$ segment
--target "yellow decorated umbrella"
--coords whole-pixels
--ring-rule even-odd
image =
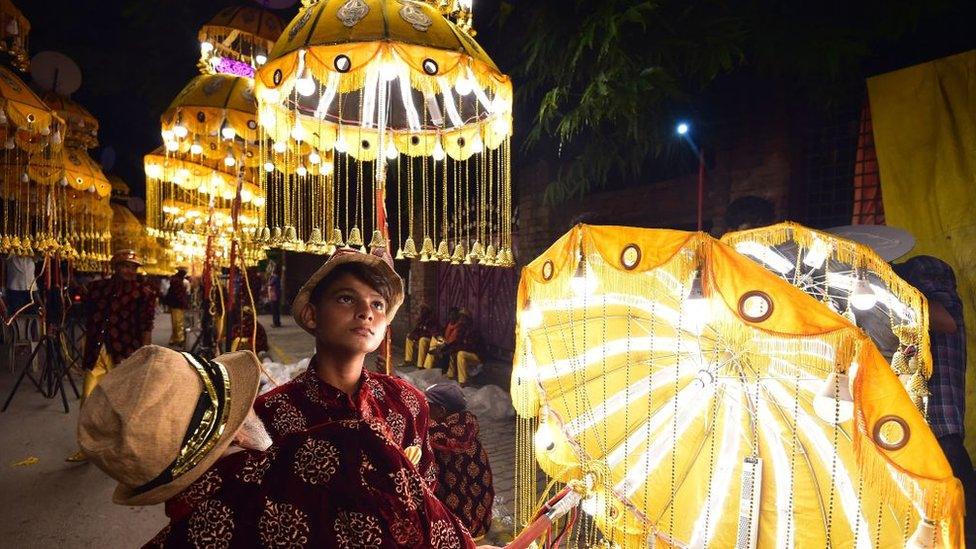
[[[282,21],[272,13],[252,6],[234,6],[223,9],[200,30],[198,35],[201,45],[201,57],[200,66],[203,71],[209,73],[222,73],[253,78],[255,69],[267,61],[267,56],[275,40],[279,37],[282,27]]]
[[[931,358],[926,301],[919,291],[896,275],[890,265],[867,246],[827,233],[810,229],[794,223],[782,223],[766,227],[727,233],[721,240],[770,271],[841,314],[864,330],[891,364],[896,374],[901,376],[917,404],[921,405],[926,389],[925,381],[931,374]]]
[[[605,538],[623,547],[902,547],[959,547],[963,508],[961,487],[924,419],[869,338],[847,319],[731,248],[702,233],[583,225],[576,227],[524,269],[520,284],[516,361],[512,381],[513,404],[521,418],[538,418],[532,434],[520,429],[521,479],[530,479],[536,461],[546,475],[569,486],[571,498]],[[521,482],[520,498],[536,498],[534,483]]]
[[[371,233],[370,247],[387,246],[386,186],[396,191],[397,257],[511,266],[509,145],[511,133],[512,89],[510,78],[502,73],[469,32],[444,15],[454,15],[456,10],[439,8],[456,2],[403,2],[392,0],[323,0],[306,2],[273,47],[267,63],[256,72],[259,120],[270,146],[263,149],[267,186],[287,189],[292,174],[332,190],[325,198],[336,205],[319,217],[303,220],[300,212],[284,211],[280,217],[269,217],[269,224],[304,235],[315,229],[331,232],[330,245],[364,247]],[[334,151],[336,171],[316,177],[307,170],[323,156]],[[414,193],[432,197],[420,204],[422,226],[414,231]],[[410,158],[422,158],[416,178]]]
[[[190,158],[204,157],[209,160],[226,162],[229,168],[241,162],[250,167],[259,165],[258,128],[256,117],[257,104],[253,92],[253,81],[247,78],[223,74],[200,75],[191,80],[176,97],[161,117],[162,132],[166,150],[173,153],[182,153]]]
[[[31,26],[29,21],[11,0],[0,0],[0,51],[5,51],[10,55],[12,66],[24,72],[29,65],[28,48],[28,38]]]
[[[85,107],[71,99],[53,92],[48,92],[43,99],[45,103],[52,110],[66,123],[66,130],[64,138],[66,146],[89,149],[98,146],[98,137],[99,122]]]
[[[62,139],[60,125],[61,121],[53,112],[20,78],[8,69],[0,66],[0,133],[4,141],[4,150],[12,150],[15,144],[25,151],[31,153],[39,152],[50,145],[54,148],[60,148]]]

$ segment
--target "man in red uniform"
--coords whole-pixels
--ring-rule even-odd
[[[341,249],[316,271],[302,287],[293,304],[292,314],[297,324],[315,337],[316,353],[310,361],[308,370],[289,382],[261,396],[254,407],[276,442],[290,434],[304,432],[317,425],[338,420],[366,420],[377,426],[396,448],[410,457],[432,491],[436,483],[436,472],[427,435],[429,410],[422,392],[397,377],[368,371],[364,366],[365,356],[378,348],[404,298],[402,281],[392,268],[392,261],[384,250],[382,256]]]
[[[142,346],[150,344],[156,307],[156,292],[136,274],[141,262],[134,250],[119,250],[113,255],[112,266],[114,273],[111,278],[91,282],[83,299],[86,321],[82,367],[86,370],[83,387],[83,399],[88,396],[107,372]],[[79,451],[68,457],[67,461],[77,462],[85,461],[85,455]]]
[[[479,424],[476,416],[466,410],[466,400],[460,387],[453,383],[439,383],[428,388],[425,392],[430,405],[431,415],[430,437],[438,469],[438,483],[436,495],[459,519],[476,541],[484,537],[491,525],[494,494],[492,473],[487,453],[479,439]]]
[[[184,314],[189,307],[189,295],[190,283],[187,277],[187,267],[178,267],[176,273],[170,277],[170,284],[163,303],[170,308],[172,332],[169,342],[170,346],[182,348],[185,344]]]

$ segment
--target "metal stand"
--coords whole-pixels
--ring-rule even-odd
[[[65,414],[70,412],[63,380],[66,376],[76,398],[80,398],[80,393],[69,373],[68,364],[62,352],[59,333],[46,333],[37,344],[21,371],[0,412],[6,411],[25,376],[31,380],[45,398],[53,398],[60,394]],[[39,378],[35,378],[30,369],[36,360],[42,360],[41,371]],[[39,358],[43,348],[43,358]]]

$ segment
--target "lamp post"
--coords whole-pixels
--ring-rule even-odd
[[[703,231],[703,205],[704,195],[705,163],[703,149],[698,146],[690,136],[690,125],[686,122],[679,122],[676,127],[676,134],[686,141],[698,158],[699,162],[698,179],[697,210],[697,231]]]

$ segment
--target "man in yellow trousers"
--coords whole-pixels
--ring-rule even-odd
[[[88,396],[107,372],[142,346],[150,344],[156,305],[156,292],[136,273],[142,262],[134,250],[118,250],[112,257],[113,274],[110,278],[91,282],[83,299],[85,311],[85,340],[82,367],[86,370],[83,387],[83,398]],[[87,460],[80,451],[68,457],[67,461],[78,462]]]

